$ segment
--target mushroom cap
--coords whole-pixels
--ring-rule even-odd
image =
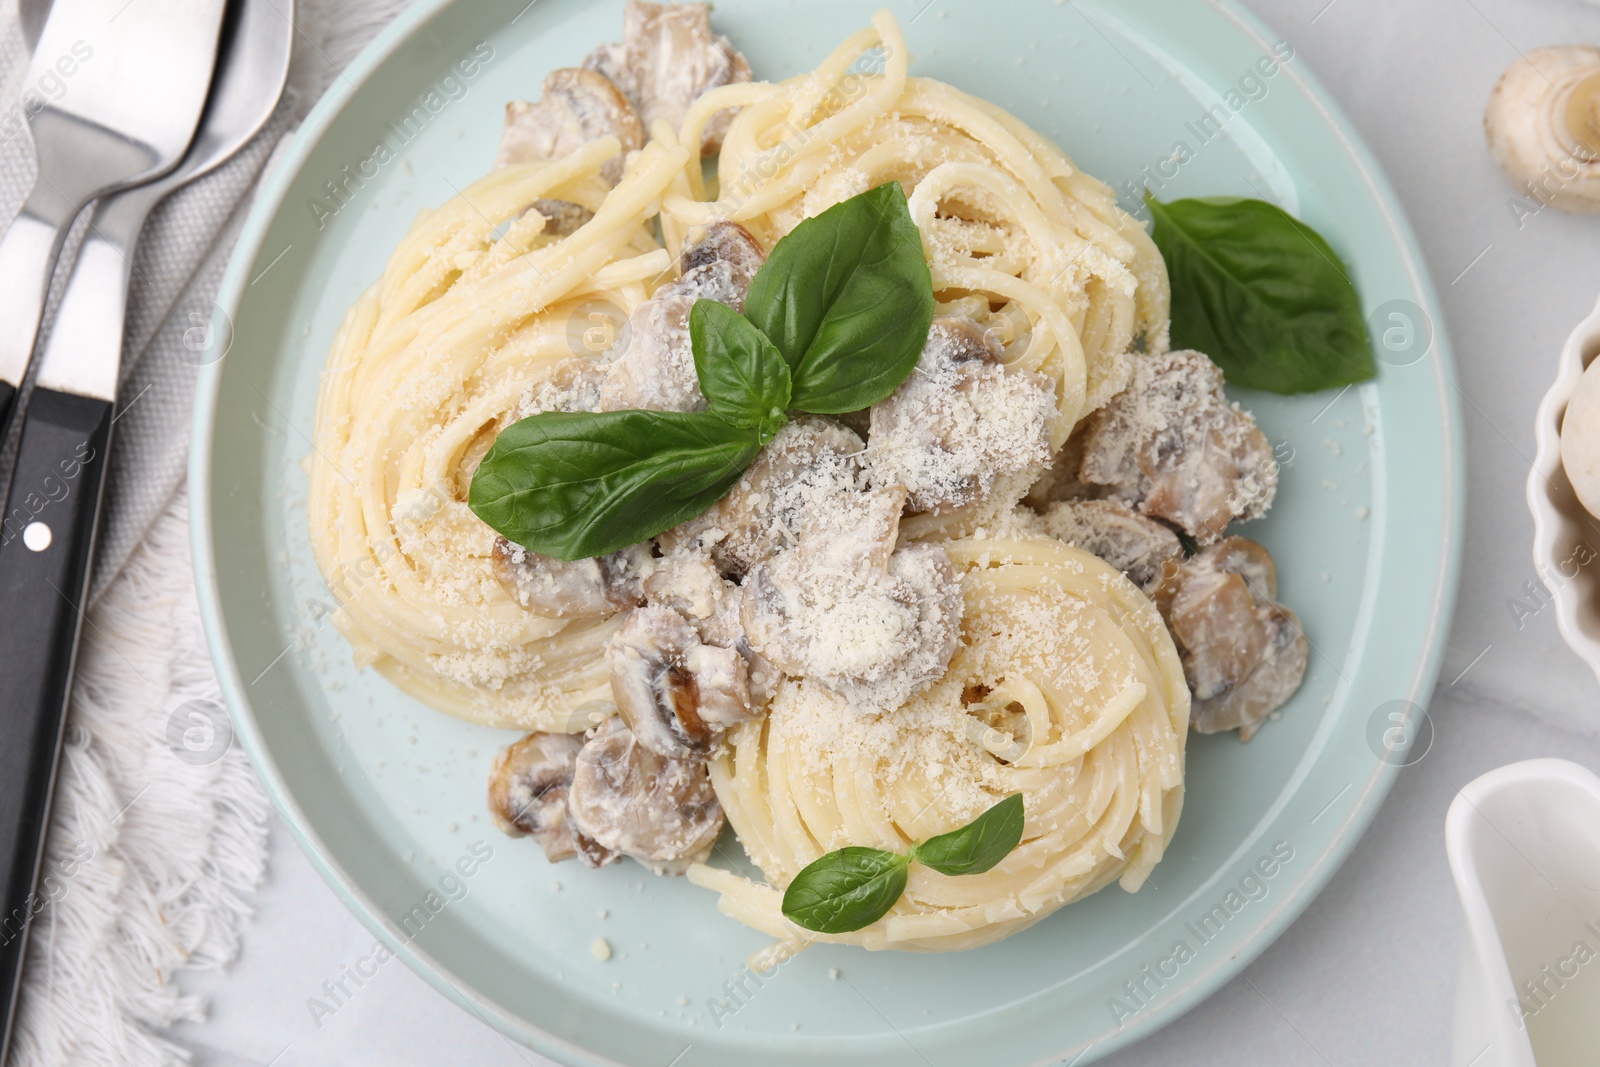
[[[1586,368],[1569,402],[1562,420],[1560,435],[1560,450],[1564,469],[1581,504],[1593,515],[1600,516],[1600,359],[1596,359]]]
[[[1484,122],[1491,154],[1510,180],[1528,196],[1567,212],[1600,213],[1600,102],[1600,48],[1586,45],[1566,45],[1533,49],[1506,68],[1489,97]]]

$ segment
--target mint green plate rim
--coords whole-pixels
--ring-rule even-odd
[[[508,1012],[406,938],[317,836],[263,736],[230,637],[218,576],[212,453],[225,361],[201,368],[190,453],[191,540],[203,625],[237,736],[251,758],[271,799],[316,869],[355,916],[413,970],[472,1014],[542,1053],[570,1064],[617,1064],[550,1033],[534,1021]],[[1437,562],[1413,592],[1425,606],[1426,626],[1414,641],[1414,665],[1399,697],[1425,707],[1438,675],[1446,630],[1455,599],[1460,562],[1465,476],[1455,373],[1435,292],[1396,196],[1365,145],[1319,83],[1302,68],[1284,68],[1300,94],[1321,116],[1335,148],[1358,171],[1383,219],[1389,239],[1422,309],[1434,323],[1433,359],[1437,437],[1425,443],[1438,460],[1437,479],[1442,503],[1433,528],[1422,530],[1421,554]],[[1229,929],[1231,948],[1154,1001],[1127,1026],[1095,1034],[1087,1047],[1083,1035],[1062,1035],[1062,1053],[1027,1062],[1046,1063],[1088,1062],[1146,1036],[1190,1010],[1249,964],[1299,916],[1330,879],[1370,823],[1405,761],[1402,747],[1379,759],[1351,795],[1340,794],[1323,811],[1339,816],[1303,871],[1277,894],[1252,927]],[[400,16],[342,73],[277,160],[246,221],[219,290],[218,308],[235,320],[267,234],[302,167],[354,94],[402,45],[461,0],[420,0]],[[1255,17],[1232,0],[1204,0],[1205,13],[1222,17],[1265,53],[1273,37]],[[728,1043],[733,1053],[748,1053],[753,1047],[748,1040]]]

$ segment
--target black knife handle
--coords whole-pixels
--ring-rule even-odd
[[[48,883],[37,884],[107,464],[113,409],[112,403],[39,387],[32,394],[22,428],[6,511],[0,522],[0,737],[0,890],[4,893],[0,924],[0,1006],[7,1010],[0,1048],[8,1044],[28,933],[36,916],[49,904]]]
[[[16,387],[4,380],[0,380],[0,447],[4,444],[17,391]],[[3,495],[3,485],[0,485],[0,495]]]

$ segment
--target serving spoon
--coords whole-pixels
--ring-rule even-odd
[[[0,688],[0,720],[11,735],[0,751],[0,876],[5,913],[31,915],[48,818],[111,441],[112,415],[120,369],[126,299],[135,247],[149,213],[172,191],[224,163],[261,129],[275,108],[286,82],[293,18],[276,10],[270,0],[234,0],[222,25],[215,71],[198,129],[180,160],[163,177],[99,200],[74,266],[24,414],[5,515],[12,515],[19,501],[42,485],[67,486],[20,531],[0,532],[0,603],[16,606],[0,618],[0,662],[6,665],[6,685]],[[6,1007],[0,1062],[10,1041],[29,923],[26,918],[20,934],[0,943],[0,1006]],[[48,48],[53,25],[39,31],[45,0],[22,0],[24,33],[42,34],[38,48]]]

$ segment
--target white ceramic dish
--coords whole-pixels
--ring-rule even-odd
[[[1590,959],[1600,855],[1600,777],[1565,759],[1536,759],[1497,768],[1465,786],[1450,807],[1446,825],[1446,849],[1466,924],[1457,988],[1452,1063],[1480,1067],[1534,1067],[1539,1064],[1591,1063],[1596,1022],[1593,1007],[1594,978],[1583,980],[1582,963]]]
[[[1525,491],[1535,525],[1533,560],[1538,574],[1553,596],[1559,630],[1568,646],[1584,660],[1600,680],[1600,568],[1592,565],[1600,561],[1600,521],[1582,508],[1562,465],[1560,450],[1560,428],[1570,400],[1588,363],[1600,354],[1600,301],[1592,312],[1576,326],[1563,345],[1556,379],[1539,406],[1535,427],[1537,450]]]

